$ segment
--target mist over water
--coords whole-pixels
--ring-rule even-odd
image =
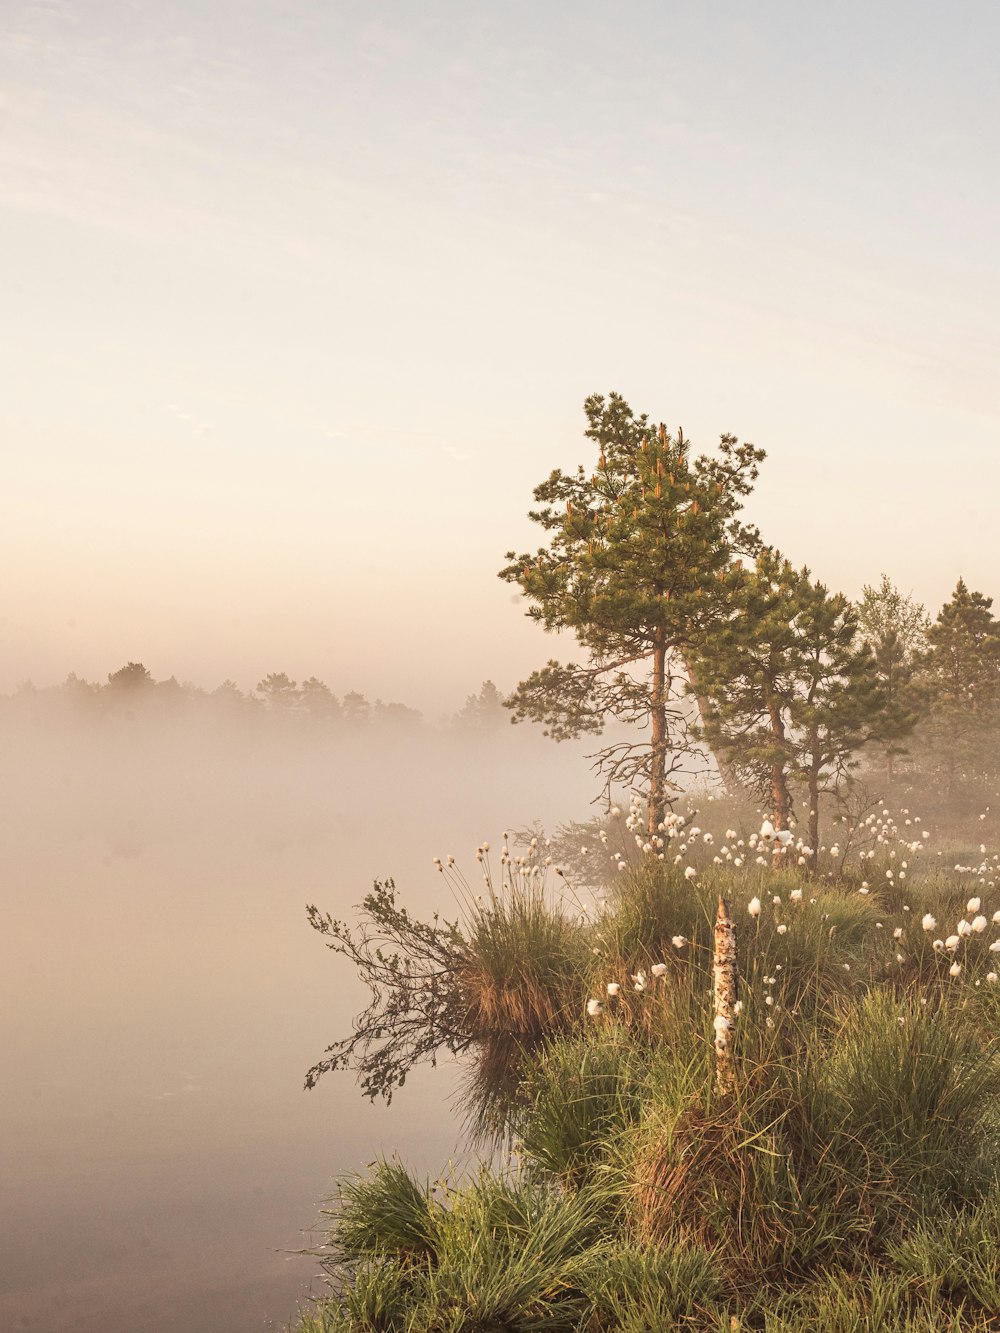
[[[434,1174],[463,1153],[453,1064],[416,1072],[389,1108],[365,1102],[349,1074],[329,1075],[313,1093],[302,1090],[304,1072],[349,1025],[368,993],[306,924],[306,902],[348,919],[375,878],[394,877],[406,905],[418,914],[458,910],[430,859],[453,851],[472,873],[476,844],[539,818],[548,826],[585,814],[595,786],[579,746],[556,746],[524,727],[470,735],[454,730],[384,724],[359,732],[299,725],[300,719],[141,709],[102,713],[21,707],[3,710],[0,845],[4,907],[0,1002],[4,1090],[0,1105],[0,1274],[0,1328],[112,1333],[224,1333],[283,1326],[310,1287],[314,1261],[282,1252],[301,1248],[335,1177],[397,1150],[412,1169]]]

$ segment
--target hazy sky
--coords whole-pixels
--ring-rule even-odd
[[[337,693],[354,687],[436,711],[454,706],[487,675],[506,686],[554,651],[495,576],[507,548],[537,544],[526,517],[531,488],[555,466],[587,461],[581,404],[588,392],[614,390],[707,448],[725,430],[765,446],[769,456],[749,513],[789,556],[852,595],[884,570],[936,610],[959,577],[1000,598],[996,375],[1000,281],[997,259],[1000,12],[992,4],[721,4],[355,3],[290,0],[6,3],[0,7],[0,325],[3,334],[0,689],[59,681],[70,669],[97,679],[129,658],[211,687],[228,674],[247,687],[270,669],[323,676]]]

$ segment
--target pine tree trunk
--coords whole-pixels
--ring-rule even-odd
[[[713,980],[714,996],[714,1046],[716,1058],[715,1081],[716,1089],[720,1094],[727,1095],[734,1091],[735,1083],[732,1050],[732,1039],[735,1022],[738,985],[738,959],[735,929],[731,916],[728,902],[720,896],[714,930]]]
[[[666,801],[665,797],[667,750],[666,672],[666,630],[661,628],[655,631],[651,701],[651,763],[648,820],[648,833],[651,840],[659,834],[659,826],[663,823],[666,812]]]

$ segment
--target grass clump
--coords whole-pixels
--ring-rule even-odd
[[[930,1298],[946,1297],[980,1306],[1000,1317],[1000,1201],[994,1195],[978,1206],[923,1221],[891,1247],[890,1256],[897,1269]]]
[[[436,1242],[434,1207],[429,1189],[418,1184],[400,1163],[380,1160],[366,1177],[358,1177],[342,1183],[337,1218],[338,1247],[344,1256],[352,1259],[392,1257],[410,1262],[433,1256]]]
[[[470,911],[465,928],[465,942],[453,981],[465,1007],[465,1021],[469,1031],[481,1038],[501,1032],[529,1040],[567,1030],[580,1020],[579,992],[589,955],[580,932],[542,886],[531,881],[519,891],[504,889],[490,893]]]
[[[332,1235],[331,1254],[323,1260],[338,1290],[336,1295],[322,1304],[316,1318],[326,1319],[330,1328],[428,1333],[446,1329],[461,1333],[508,1329],[576,1328],[589,1304],[582,1284],[587,1258],[601,1238],[604,1213],[599,1200],[585,1190],[570,1195],[543,1183],[503,1178],[484,1173],[477,1181],[430,1204],[431,1240],[421,1251],[377,1248],[360,1253],[352,1242],[359,1229],[365,1237],[396,1236],[396,1205],[381,1191],[356,1192],[351,1200],[346,1236],[338,1223]]]
[[[589,1320],[585,1327],[592,1333],[659,1333],[663,1329],[704,1327],[717,1311],[726,1291],[720,1264],[710,1252],[695,1246],[666,1242],[650,1248],[621,1243],[594,1250],[586,1263],[583,1285],[589,1304]]]
[[[991,1187],[998,1167],[996,1107],[1000,1089],[1000,1070],[995,1043],[983,1043],[960,1012],[952,1014],[946,1006],[924,1006],[912,999],[902,1003],[886,992],[872,992],[852,1007],[820,1058],[812,1058],[804,1078],[808,1130],[816,1153],[839,1169],[844,1201],[881,1226],[899,1226],[904,1213],[951,1206],[983,1194]]]

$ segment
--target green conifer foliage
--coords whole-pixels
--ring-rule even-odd
[[[997,729],[1000,724],[1000,625],[991,613],[992,599],[971,590],[960,578],[950,602],[946,603],[927,632],[927,649],[921,658],[920,670],[928,701],[928,714],[920,730],[933,755],[931,762],[939,766],[949,790],[953,790],[962,775],[993,767]]]
[[[895,777],[895,759],[905,753],[898,742],[912,727],[925,702],[918,678],[917,667],[920,654],[925,648],[929,619],[923,606],[894,586],[883,572],[878,586],[864,585],[858,611],[860,633],[874,655],[877,674],[884,687],[888,709],[898,720],[898,735],[893,735],[891,726],[885,740],[886,780],[891,783]]]
[[[788,829],[795,787],[801,787],[808,801],[808,843],[818,850],[820,798],[824,792],[838,792],[857,764],[857,753],[870,741],[903,734],[912,721],[892,710],[872,652],[860,635],[857,609],[841,594],[832,594],[805,569],[798,571],[780,553],[765,548],[752,569],[734,567],[729,574],[730,614],[701,635],[694,665],[706,701],[705,732],[709,744],[721,751],[749,788],[768,803],[776,829]]]
[[[516,720],[539,720],[555,740],[601,732],[610,717],[648,729],[648,741],[615,743],[598,752],[597,763],[609,791],[612,784],[641,784],[648,790],[650,833],[654,835],[664,816],[670,777],[694,751],[685,699],[685,655],[694,637],[723,612],[728,570],[735,556],[758,548],[758,533],[738,520],[743,500],[752,488],[764,451],[724,434],[715,457],[693,456],[681,430],[674,436],[615,394],[589,396],[584,405],[588,426],[585,435],[599,450],[595,467],[570,474],[557,470],[533,492],[539,507],[528,514],[548,535],[548,544],[533,554],[509,553],[500,577],[519,586],[530,604],[527,614],[549,631],[571,630],[586,657],[582,663],[549,662],[521,683],[507,702]]]

